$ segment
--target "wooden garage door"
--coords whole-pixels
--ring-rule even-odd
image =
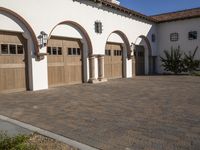
[[[136,45],[136,52],[135,56],[136,54],[136,59],[135,64],[136,62],[136,75],[145,75],[145,50],[144,46],[142,46],[138,45],[137,47]]]
[[[105,57],[105,77],[109,79],[120,78],[122,78],[122,47],[120,43],[108,43],[106,44]]]
[[[26,90],[27,85],[28,83],[26,80],[26,74],[25,59],[26,45],[27,41],[23,38],[22,33],[10,32],[4,31],[0,31],[0,92],[2,92],[7,91],[5,92],[19,91]]]
[[[49,86],[51,87],[60,86],[68,84],[73,84],[82,83],[82,48],[81,43],[79,39],[73,39],[61,37],[54,37],[56,36],[52,37],[51,38],[48,43],[47,52],[49,53],[48,58],[48,78]]]

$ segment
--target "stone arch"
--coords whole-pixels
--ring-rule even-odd
[[[145,43],[145,75],[153,74],[152,73],[152,48],[149,40],[146,36],[142,35],[138,36],[134,44],[137,45],[143,45],[143,43],[139,43],[138,42],[139,38],[140,39],[142,40],[140,41]]]
[[[14,21],[24,30],[24,28],[28,31],[30,35],[34,46],[35,54],[37,57],[39,53],[39,50],[37,38],[32,28],[26,20],[18,14],[11,10],[3,7],[0,7],[0,13],[8,17],[9,18],[10,18]]]
[[[86,51],[83,53],[82,54],[82,66],[83,64],[82,73],[83,83],[85,83],[89,81],[93,78],[92,76],[92,72],[94,72],[94,70],[93,63],[90,63],[91,58],[93,58],[93,48],[91,40],[86,30],[78,23],[73,21],[67,20],[68,21],[63,21],[54,26],[53,28],[50,32],[48,37],[47,44],[48,45],[49,40],[50,40],[54,30],[60,25],[66,25],[71,27],[75,29],[81,36],[83,40],[82,43],[84,43],[83,46],[84,48],[82,49]],[[89,68],[87,67],[88,65],[88,60],[89,62]],[[89,76],[88,73],[88,69],[89,71]]]
[[[149,56],[152,56],[152,50],[151,45],[149,40],[146,36],[142,35],[141,35],[137,38],[140,38],[144,40],[148,48],[148,49],[149,54],[148,52]]]
[[[123,41],[125,45],[127,51],[127,55],[128,59],[131,59],[131,49],[129,41],[125,33],[119,30],[114,30],[116,31],[111,32],[108,37],[106,41],[107,42],[112,33],[113,34],[114,33],[118,35],[119,37],[120,35],[120,37]]]
[[[48,40],[50,39],[52,34],[52,33],[57,26],[62,25],[68,25],[76,29],[81,35],[81,36],[85,38],[87,43],[88,49],[88,56],[92,56],[93,52],[93,49],[91,40],[86,30],[79,24],[73,21],[64,21],[59,23],[55,26],[54,26],[49,35],[49,36]],[[48,45],[48,41],[47,42]]]
[[[1,14],[7,17],[13,21],[21,28],[23,32],[22,34],[25,39],[27,39],[27,53],[26,57],[27,59],[25,64],[26,72],[26,86],[27,90],[33,90],[33,83],[32,66],[32,58],[34,58],[34,56],[39,57],[39,50],[37,38],[34,31],[28,22],[21,16],[15,12],[9,9],[2,7],[0,7],[0,14]]]
[[[123,49],[122,54],[122,59],[121,57],[122,63],[122,68],[118,68],[120,65],[121,67],[120,62],[117,68],[117,70],[121,70],[122,70],[122,77],[125,78],[127,77],[127,58],[130,59],[131,59],[131,49],[129,41],[125,33],[119,30],[115,30],[109,34],[106,41],[105,46],[105,50],[106,48],[106,44],[108,41],[111,35],[114,34],[118,35],[121,39],[123,43],[122,48]],[[105,71],[103,72],[107,71],[108,72],[110,71],[106,69],[106,64],[110,64],[106,62],[108,61],[105,56],[105,69],[104,67]],[[105,75],[106,79],[108,75],[109,76],[108,74],[107,76],[105,72]],[[111,71],[115,72],[114,70]],[[119,75],[119,72],[117,71],[118,73]],[[119,62],[119,60],[117,61]]]

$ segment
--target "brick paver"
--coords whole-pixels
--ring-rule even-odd
[[[0,94],[0,114],[28,123],[78,141],[100,149],[111,150],[200,150],[200,77],[178,76],[153,76],[151,77],[138,77],[135,79],[123,79],[108,81],[110,82],[95,85],[87,84],[68,86],[47,90],[36,92],[25,92],[10,94]]]

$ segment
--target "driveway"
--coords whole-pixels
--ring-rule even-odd
[[[53,132],[75,140],[82,143],[101,149],[110,150],[199,150],[200,146],[200,77],[178,76],[151,76],[149,77],[138,77],[134,79],[124,79],[112,80],[106,83],[98,84],[85,84],[68,86],[35,92],[25,92],[9,94],[0,94],[0,114]]]

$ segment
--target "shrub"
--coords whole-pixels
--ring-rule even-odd
[[[190,74],[194,71],[196,71],[200,64],[200,61],[199,60],[195,60],[195,56],[198,49],[198,48],[197,46],[193,53],[192,53],[190,50],[188,54],[184,53],[184,57],[183,61],[184,67],[184,72],[189,72]]]
[[[18,135],[13,137],[9,137],[6,133],[0,132],[0,150],[36,150],[36,147],[32,145],[27,142],[29,140],[29,136],[23,135]]]
[[[184,53],[184,57],[183,58],[183,54],[180,50],[180,47],[179,47],[176,49],[175,49],[172,47],[170,52],[166,50],[164,50],[165,58],[164,57],[160,57],[160,58],[162,62],[162,66],[163,66],[165,71],[169,71],[174,73],[175,74],[181,73],[184,72],[189,72],[190,74],[198,69],[200,64],[200,60],[195,60],[195,56],[198,49],[198,47],[197,46],[193,53],[190,50],[188,54]]]
[[[180,47],[179,47],[176,49],[175,49],[172,47],[170,52],[166,50],[164,50],[164,53],[166,58],[162,57],[160,57],[161,60],[163,64],[161,65],[163,66],[165,71],[169,71],[174,73],[175,74],[181,73],[183,71],[184,67],[182,58],[182,54],[180,50]]]

